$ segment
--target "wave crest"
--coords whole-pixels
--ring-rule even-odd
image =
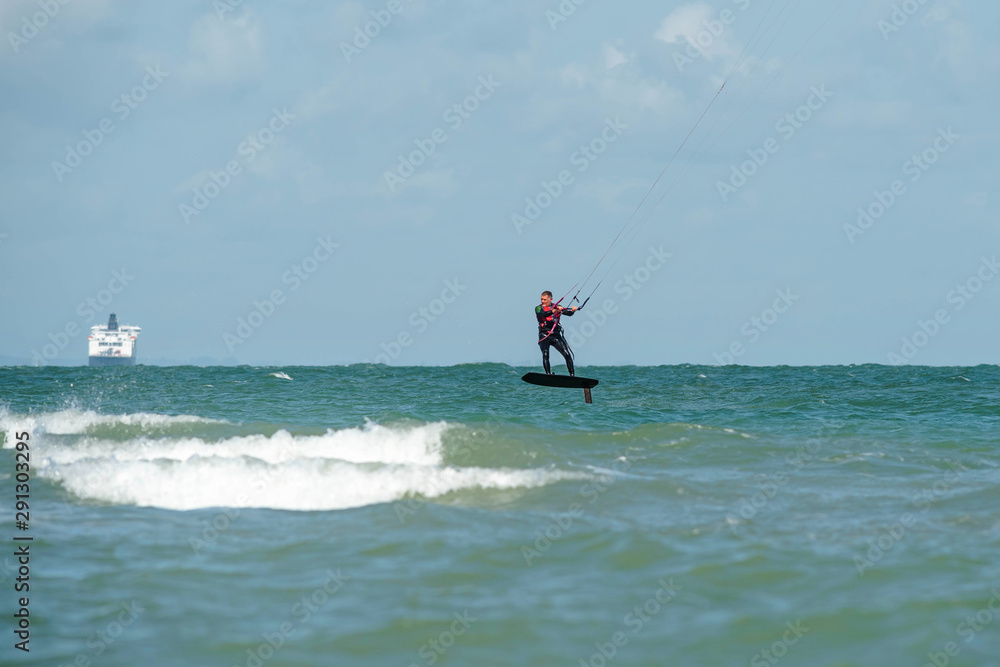
[[[583,479],[590,475],[548,468],[532,469],[464,467],[445,464],[443,434],[460,426],[441,422],[404,426],[369,423],[362,427],[331,429],[320,435],[297,435],[282,429],[269,436],[261,433],[214,438],[186,433],[180,436],[161,433],[166,424],[219,423],[197,417],[146,414],[110,415],[68,410],[26,417],[0,414],[2,428],[32,428],[33,456],[38,476],[60,485],[80,499],[95,502],[187,510],[216,507],[246,507],[291,510],[335,510],[389,502],[416,495],[432,498],[463,490],[533,488],[568,479]],[[138,426],[143,431],[136,437],[108,437],[109,425],[117,436],[123,426]]]

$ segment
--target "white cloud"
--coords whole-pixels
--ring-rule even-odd
[[[198,83],[209,84],[224,84],[236,82],[252,77],[264,70],[262,29],[258,16],[248,8],[240,16],[222,21],[214,13],[206,15],[195,21],[190,30],[188,44],[192,58],[181,66],[179,73],[182,78]]]
[[[718,36],[706,27],[710,21],[715,20],[715,11],[706,3],[700,2],[695,4],[682,6],[673,11],[664,19],[655,35],[655,38],[668,44],[681,44],[694,46],[706,60],[738,55],[740,50],[731,45],[727,38],[728,28]]]
[[[614,180],[602,177],[577,186],[574,190],[573,196],[578,198],[594,200],[598,202],[601,207],[607,210],[617,209],[619,197],[626,191],[635,189],[639,192],[643,192],[649,187],[649,181],[637,178]],[[634,207],[634,201],[627,204]]]
[[[114,0],[74,0],[66,4],[53,0],[48,6],[51,11],[44,11],[42,6],[36,2],[7,0],[0,0],[0,33],[3,43],[0,53],[0,59],[15,58],[22,52],[32,51],[45,54],[49,57],[62,57],[65,35],[76,37],[93,29],[108,17],[114,17],[113,8]],[[33,20],[40,13],[44,22]]]
[[[345,94],[342,88],[342,81],[337,79],[303,94],[300,100],[295,106],[297,113],[305,120],[311,120],[326,115],[342,106]]]
[[[963,205],[969,208],[980,210],[985,209],[989,202],[990,196],[988,192],[982,191],[967,193],[963,200]]]
[[[396,197],[405,189],[413,188],[424,189],[436,195],[443,197],[449,197],[458,191],[459,185],[455,177],[455,168],[443,168],[440,169],[421,171],[405,180],[403,184],[397,186],[395,193],[389,194],[388,188],[383,179],[382,184],[385,194],[390,197]]]
[[[609,70],[628,62],[630,58],[628,58],[614,47],[609,45],[605,47],[605,69]]]
[[[365,197],[380,196],[384,195],[384,191],[378,187],[364,181],[356,180],[349,183],[340,181],[326,175],[324,168],[316,163],[310,162],[305,164],[295,177],[299,187],[300,198],[304,204],[311,205],[332,197],[340,197],[346,195]]]
[[[943,63],[947,65],[953,75],[965,81],[975,79],[979,73],[981,59],[986,49],[978,48],[973,30],[969,23],[960,19],[957,15],[961,13],[962,5],[958,0],[951,0],[950,2],[938,4],[931,8],[921,21],[924,27],[939,34],[940,45],[934,60],[935,67]]]
[[[604,50],[603,66],[589,67],[576,63],[572,63],[559,69],[557,73],[563,84],[581,89],[590,89],[597,92],[601,99],[618,107],[634,111],[653,110],[660,113],[668,111],[683,99],[680,92],[671,88],[667,83],[654,78],[645,76],[635,67],[620,67],[631,61],[615,48],[608,46]],[[618,58],[622,58],[620,62],[615,62]],[[616,63],[609,67],[609,62]]]
[[[300,198],[304,204],[310,205],[331,197],[341,196],[344,192],[343,185],[327,177],[323,168],[317,163],[308,163],[295,176],[299,188]]]
[[[588,82],[590,77],[587,71],[582,65],[576,64],[570,64],[558,70],[558,75],[564,84],[572,85],[578,88],[583,88]]]
[[[192,190],[199,187],[210,179],[211,170],[206,169],[198,172],[187,179],[177,184],[170,193],[174,196],[185,195],[189,195]]]
[[[826,120],[831,126],[856,129],[887,130],[895,129],[912,124],[913,120],[917,115],[913,106],[908,100],[895,100],[845,99],[834,109],[824,110]]]
[[[704,2],[680,7],[675,10],[664,19],[659,30],[655,34],[655,38],[670,44],[680,43],[681,39],[690,44],[697,44],[696,37],[698,33],[704,29],[703,23],[712,18],[712,8]]]
[[[73,24],[79,27],[89,28],[110,14],[113,0],[73,0],[67,4],[58,1],[58,10],[49,21]],[[6,31],[19,31],[25,17],[30,21],[33,15],[43,10],[37,2],[2,0],[0,4],[0,30],[6,36]]]

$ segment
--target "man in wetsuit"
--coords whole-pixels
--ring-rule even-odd
[[[578,307],[568,308],[552,304],[552,294],[549,290],[541,293],[541,304],[535,309],[539,330],[539,346],[542,352],[543,366],[546,374],[551,374],[549,358],[549,346],[553,347],[564,357],[570,377],[575,375],[572,353],[565,339],[559,319],[563,315],[572,316]]]

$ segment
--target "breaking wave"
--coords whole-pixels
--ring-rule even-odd
[[[186,510],[214,507],[246,507],[291,510],[336,510],[389,502],[416,495],[431,498],[465,490],[531,488],[588,475],[551,468],[531,469],[463,467],[446,464],[442,439],[447,430],[462,427],[442,422],[414,425],[384,425],[369,423],[362,427],[331,429],[320,435],[297,435],[281,429],[270,435],[254,434],[217,438],[188,434],[179,437],[169,431],[171,426],[225,423],[192,416],[172,416],[142,413],[111,415],[71,410],[24,417],[0,412],[0,425],[8,434],[5,447],[13,446],[13,429],[29,429],[32,435],[32,462],[37,475],[57,484],[84,501]],[[137,436],[119,427],[138,427],[145,431]]]

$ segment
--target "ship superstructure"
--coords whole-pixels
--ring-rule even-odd
[[[130,365],[135,364],[136,352],[136,339],[142,328],[136,326],[124,325],[119,325],[116,314],[111,312],[107,325],[96,325],[91,327],[91,333],[88,338],[89,342],[89,366]]]

